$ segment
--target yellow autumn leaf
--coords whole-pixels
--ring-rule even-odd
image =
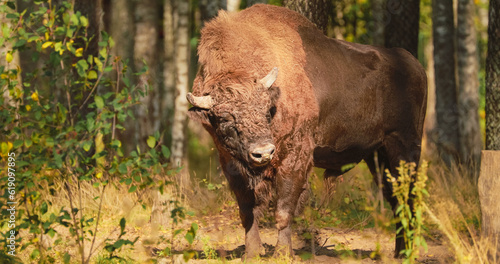
[[[79,48],[75,51],[75,55],[78,57],[82,57],[83,55],[83,48]]]
[[[42,49],[45,49],[53,44],[51,41],[48,41],[43,44],[42,45]]]
[[[96,71],[92,70],[87,73],[87,78],[91,80],[93,79],[97,79],[98,76],[97,75]]]
[[[32,100],[36,101],[37,103],[39,101],[38,92],[34,92],[31,96]]]
[[[28,112],[31,111],[31,106],[30,105],[26,105],[25,107]]]
[[[12,54],[9,52],[7,52],[6,56],[6,60],[8,63],[12,62],[13,58]]]
[[[103,173],[102,172],[98,172],[96,175],[96,178],[99,179],[102,177]]]
[[[1,148],[1,152],[0,154],[3,156],[7,156],[10,151],[13,147],[13,144],[10,142],[3,142],[0,144]]]

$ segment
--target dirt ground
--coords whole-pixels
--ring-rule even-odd
[[[391,234],[386,234],[382,232],[378,232],[373,228],[368,228],[361,230],[357,228],[328,228],[313,229],[313,240],[306,240],[300,233],[306,232],[294,225],[294,233],[292,238],[295,255],[293,259],[293,263],[399,263],[403,261],[391,258],[394,247],[394,242]],[[190,219],[200,225],[197,234],[197,238],[190,248],[187,243],[180,241],[174,246],[174,251],[178,254],[175,263],[183,263],[181,255],[182,251],[189,248],[197,253],[197,257],[187,263],[220,263],[224,262],[241,263],[241,257],[244,252],[244,231],[241,225],[235,208],[228,208],[217,214]],[[247,263],[286,263],[290,261],[273,259],[272,255],[277,238],[277,231],[271,221],[261,224],[260,231],[261,237],[264,247],[261,253],[262,257],[258,260],[247,261]],[[422,251],[417,263],[452,263],[453,259],[446,247],[437,240],[428,238],[428,252]],[[146,251],[152,252],[152,258],[161,248],[150,248]],[[172,263],[170,261],[157,256],[158,263]],[[377,245],[379,245],[378,255],[373,252],[377,250]],[[310,255],[314,250],[314,256]]]

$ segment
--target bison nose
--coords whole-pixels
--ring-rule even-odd
[[[275,152],[275,147],[274,145],[269,143],[270,144],[267,144],[262,146],[256,147],[251,151],[250,156],[253,162],[257,165],[266,165],[272,159],[273,155]]]

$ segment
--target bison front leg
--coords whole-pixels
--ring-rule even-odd
[[[274,255],[287,255],[292,256],[293,254],[291,239],[292,232],[291,227],[292,221],[295,214],[300,212],[304,202],[307,200],[308,192],[307,176],[312,165],[303,162],[308,158],[300,160],[295,158],[290,163],[295,165],[289,166],[290,171],[282,171],[278,172],[276,181],[277,197],[275,217],[278,231],[278,239]],[[301,164],[301,166],[296,166]]]
[[[261,245],[261,241],[259,233],[258,222],[256,215],[255,208],[250,204],[241,203],[239,200],[240,216],[243,226],[245,230],[245,255],[241,258],[253,258],[259,256]]]

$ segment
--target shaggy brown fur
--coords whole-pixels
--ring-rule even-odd
[[[200,121],[212,136],[219,151],[222,168],[238,201],[241,219],[246,231],[245,243],[247,256],[252,257],[258,254],[260,246],[258,219],[272,197],[276,196],[276,221],[279,232],[277,251],[291,253],[291,223],[293,215],[299,211],[303,202],[307,200],[308,186],[307,177],[313,165],[326,169],[325,177],[338,176],[342,165],[364,159],[374,173],[373,153],[378,151],[381,164],[394,172],[400,159],[419,162],[423,120],[425,113],[426,89],[425,73],[417,61],[403,50],[378,48],[350,43],[327,38],[303,16],[284,8],[266,5],[256,5],[241,12],[229,14],[223,11],[203,28],[198,53],[201,66],[193,85],[193,96],[210,96],[212,104],[207,108],[194,106],[189,112],[191,118]],[[270,164],[259,166],[252,163],[252,150],[259,146],[272,146],[276,148]],[[279,74],[271,87],[266,87],[260,80],[274,68],[279,68]],[[388,182],[383,191],[393,207],[397,206]],[[400,250],[403,243],[399,238],[396,243],[396,251]]]

